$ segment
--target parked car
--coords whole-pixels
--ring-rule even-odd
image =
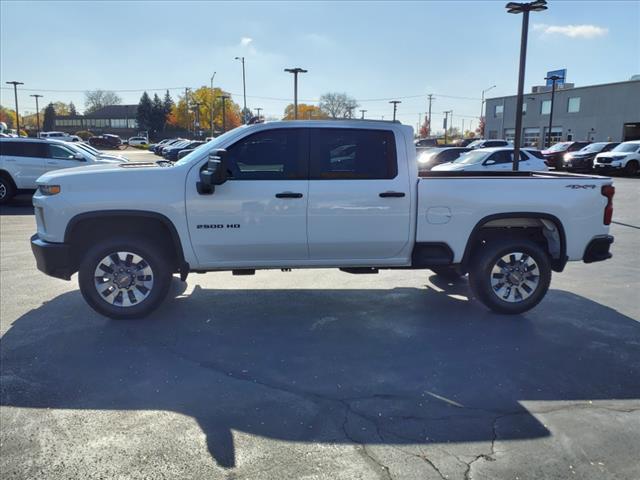
[[[528,172],[506,172],[493,176],[472,176],[462,172],[424,172],[429,179],[419,179],[412,128],[401,124],[348,120],[263,123],[231,130],[171,166],[153,163],[51,172],[37,179],[39,188],[33,200],[37,231],[30,241],[38,269],[49,275],[69,280],[76,271],[82,297],[100,314],[113,318],[138,318],[154,311],[165,299],[175,272],[184,280],[190,272],[229,270],[237,274],[252,275],[260,268],[340,268],[347,273],[377,273],[381,269],[431,269],[440,275],[467,274],[475,297],[496,312],[515,314],[530,310],[542,300],[550,285],[552,271],[562,272],[568,260],[591,262],[609,259],[613,238],[609,234],[614,190],[610,178],[569,174],[558,176]]]
[[[563,169],[569,171],[575,171],[590,172],[593,168],[593,162],[597,154],[609,151],[619,145],[619,142],[596,142],[588,145],[577,151],[572,152],[568,152],[563,155]]]
[[[488,148],[472,150],[459,156],[458,159],[452,162],[438,165],[432,168],[433,171],[509,171],[513,169],[513,148],[509,147],[499,147],[497,148]],[[542,158],[538,158],[536,151],[531,151],[523,148],[520,152],[520,159],[518,167],[520,171],[530,171],[535,172],[548,170],[547,166]]]
[[[79,136],[57,131],[53,131],[49,132],[40,132],[39,138],[46,139],[51,139],[70,142],[80,142],[83,140]]]
[[[640,140],[635,140],[621,143],[614,148],[609,152],[597,154],[593,165],[596,173],[605,173],[615,171],[621,171],[628,175],[636,175],[640,170]]]
[[[164,157],[166,152],[170,149],[173,148],[178,147],[182,147],[187,145],[192,141],[190,140],[183,139],[179,141],[171,144],[167,144],[166,146],[161,147],[160,151],[160,155]]]
[[[154,154],[161,156],[162,156],[162,150],[167,147],[169,146],[176,145],[181,142],[185,142],[185,139],[181,138],[173,138],[175,139],[171,139],[164,143],[159,143],[154,150]]]
[[[45,173],[55,170],[88,165],[121,163],[125,160],[114,160],[101,158],[93,155],[79,147],[79,143],[64,142],[55,140],[10,138],[0,138],[0,204],[6,204],[18,192],[35,190],[37,186],[36,180]]]
[[[472,141],[466,147],[473,150],[474,149],[488,148],[499,147],[507,147],[511,145],[511,143],[505,140],[499,139],[480,139]]]
[[[479,139],[471,138],[463,138],[454,142],[457,147],[467,147],[472,143],[478,140]]]
[[[119,136],[111,134],[102,135],[90,137],[88,141],[90,145],[94,147],[109,148],[118,148],[122,145],[122,141]]]
[[[148,145],[148,139],[145,137],[139,136],[135,136],[137,137],[131,137],[127,140],[127,144],[131,146],[141,146]]]
[[[116,160],[128,162],[129,160],[126,156],[118,154],[109,154],[102,151],[98,150],[87,143],[83,142],[77,142],[73,144],[76,147],[81,149],[98,158],[108,160]]]
[[[206,143],[202,141],[192,141],[187,143],[172,147],[168,147],[168,149],[164,149],[163,157],[168,160],[173,161],[178,160],[178,155],[181,151],[189,149],[194,149]]]
[[[426,171],[431,170],[434,166],[445,163],[453,162],[462,154],[471,151],[467,148],[461,147],[446,147],[442,148],[432,148],[418,153],[417,160],[419,171]]]
[[[562,169],[564,156],[566,153],[578,151],[591,143],[587,141],[566,141],[564,142],[559,142],[547,149],[542,151],[542,153],[548,166],[558,170]]]
[[[150,144],[148,146],[148,150],[154,152],[156,147],[166,144],[171,139],[164,139],[156,143]]]
[[[438,146],[436,138],[425,138],[421,139],[418,139],[414,141],[416,148],[432,147],[436,147]]]

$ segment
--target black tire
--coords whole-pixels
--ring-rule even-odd
[[[538,244],[526,239],[508,239],[491,241],[481,247],[474,255],[469,273],[469,283],[474,293],[483,304],[493,311],[504,314],[519,314],[534,308],[542,299],[548,290],[551,279],[551,266],[549,256]],[[495,288],[500,286],[500,278],[505,278],[505,274],[494,271],[494,267],[500,271],[499,261],[504,257],[508,257],[509,263],[504,265],[509,268],[513,265],[526,271],[527,264],[517,261],[526,258],[523,262],[533,262],[537,268],[523,274],[516,271],[515,275],[523,282],[517,286],[511,286],[510,280],[506,280],[499,290]],[[506,293],[506,297],[498,294],[503,288]],[[512,298],[512,292],[514,301],[508,301],[503,298]],[[519,258],[518,253],[525,254]],[[524,291],[527,287],[531,292]],[[534,276],[538,280],[531,280]],[[517,300],[519,293],[521,300]],[[497,282],[496,286],[491,282]]]
[[[630,160],[626,165],[624,169],[624,171],[625,175],[630,176],[634,176],[638,174],[639,169],[639,165],[638,161],[634,160]]]
[[[432,272],[433,272],[438,276],[444,279],[452,281],[458,280],[464,276],[464,274],[460,272],[459,268],[454,266],[445,265],[443,266],[437,266],[431,267]]]
[[[0,205],[4,205],[10,202],[15,195],[16,191],[15,187],[12,181],[3,174],[0,177]]]
[[[103,315],[113,319],[133,319],[145,317],[158,307],[166,297],[172,279],[172,269],[166,260],[167,256],[163,250],[144,237],[132,236],[122,236],[105,240],[90,248],[83,257],[79,269],[79,287],[84,298],[93,309]],[[96,282],[96,271],[103,260],[115,252],[129,252],[140,257],[151,270],[152,283],[148,289],[149,283],[141,285],[147,292],[145,297],[135,304],[128,306],[120,306],[107,300],[101,295]],[[115,294],[118,290],[113,282],[106,282],[104,291],[112,288]],[[131,266],[133,272],[135,267],[142,267],[142,262]],[[128,290],[122,289],[122,293],[129,294]],[[141,290],[132,292],[137,295]],[[138,287],[131,286],[131,291]],[[132,274],[132,278],[136,278],[136,274]]]

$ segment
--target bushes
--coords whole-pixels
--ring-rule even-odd
[[[83,139],[82,140],[86,141],[87,140],[94,135],[92,132],[85,130],[81,131],[79,131],[74,134],[78,136]]]

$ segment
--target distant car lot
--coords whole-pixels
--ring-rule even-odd
[[[552,478],[610,479],[640,477],[636,446],[640,443],[640,303],[637,296],[640,275],[638,179],[616,178],[613,259],[596,266],[570,264],[565,273],[554,277],[549,295],[537,309],[514,319],[492,314],[470,297],[467,283],[443,284],[427,271],[388,271],[379,275],[353,276],[331,270],[259,272],[254,280],[218,273],[189,276],[186,283],[174,280],[172,298],[147,320],[117,323],[97,316],[82,300],[75,283],[50,279],[36,270],[28,239],[36,227],[28,195],[0,209],[1,384],[0,415],[1,470],[10,478],[180,477],[297,478],[301,477],[350,478]],[[133,160],[159,159],[151,153],[128,148],[125,154]]]

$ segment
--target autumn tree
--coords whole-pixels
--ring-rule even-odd
[[[314,105],[304,104],[298,104],[298,119],[302,119],[306,120],[313,119],[315,120],[320,119],[327,119],[330,117],[319,107]],[[283,120],[293,120],[295,115],[294,114],[294,104],[290,104],[285,108]]]
[[[85,114],[94,112],[105,106],[112,105],[119,105],[122,101],[121,97],[112,91],[101,90],[85,91]]]
[[[484,137],[485,123],[485,119],[483,115],[482,117],[480,117],[479,125],[475,132],[477,132],[479,137],[483,138]]]
[[[56,101],[58,102],[53,102],[52,104],[55,110],[56,115],[59,116],[65,116],[70,114],[70,110],[68,105],[65,103],[61,101]]]
[[[187,104],[184,96],[180,96],[177,103],[173,107],[169,119],[171,124],[184,129],[189,129],[193,128],[196,115],[195,108],[200,121],[200,129],[206,131],[211,131],[211,115],[213,107],[214,130],[221,131],[223,126],[222,113],[222,96],[225,95],[230,97],[225,101],[226,121],[226,126],[227,130],[237,127],[241,124],[241,111],[240,106],[231,99],[229,93],[222,91],[219,87],[215,87],[212,94],[210,87],[203,86],[189,93],[189,108],[187,111]]]
[[[345,93],[325,93],[320,98],[320,109],[333,119],[344,118],[348,118],[350,112],[356,109],[359,105],[355,99],[355,98],[350,97]]]
[[[6,124],[8,129],[14,129],[16,124],[15,111],[4,107],[0,105],[0,121]]]
[[[419,133],[420,138],[426,138],[430,136],[431,132],[430,127],[430,122],[429,120],[426,116],[424,122],[420,128]]]
[[[45,109],[44,113],[43,126],[43,131],[49,131],[53,130],[55,126],[56,114],[54,103],[49,103]]]

